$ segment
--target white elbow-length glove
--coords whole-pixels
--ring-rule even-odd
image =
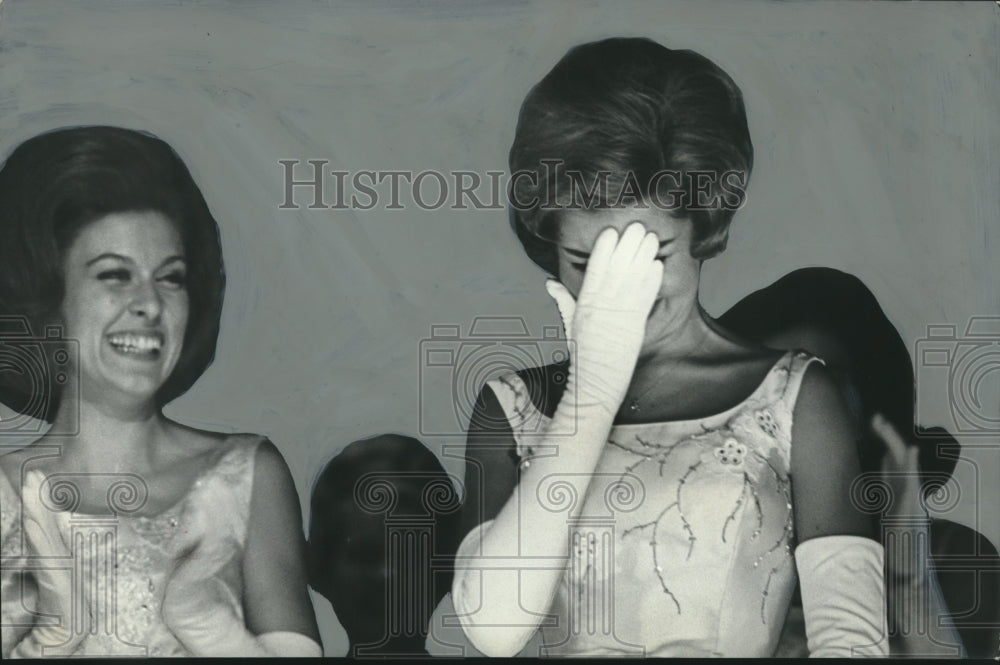
[[[188,514],[193,532],[209,533],[210,537],[200,539],[183,559],[166,582],[162,611],[165,623],[189,652],[197,657],[322,657],[322,647],[307,636],[289,631],[277,631],[256,635],[247,630],[242,617],[238,612],[239,603],[230,588],[216,575],[232,558],[232,549],[225,546],[224,535],[212,530],[207,516],[201,508]]]
[[[641,223],[633,223],[619,236],[614,228],[605,229],[596,237],[577,299],[561,282],[550,280],[545,287],[556,302],[566,331],[570,353],[570,366],[566,389],[546,431],[542,433],[548,444],[558,444],[560,434],[571,433],[573,445],[564,450],[565,455],[590,455],[595,463],[630,383],[645,335],[646,323],[662,281],[663,263],[655,259],[659,246],[657,235],[647,232]],[[453,601],[467,635],[475,646],[487,655],[511,655],[518,652],[536,628],[512,609],[509,617],[500,616],[480,591],[490,567],[474,561],[493,525],[487,521],[465,537],[456,559],[456,573],[453,585]],[[480,614],[490,614],[490,625],[474,626]],[[489,640],[489,632],[495,629],[503,633],[503,638]]]
[[[795,551],[795,559],[800,583],[808,649],[811,657],[834,657],[887,656],[889,652],[886,630],[886,607],[883,574],[883,546],[871,539],[856,536],[836,535],[815,538],[800,544]]]
[[[56,625],[36,625],[11,651],[11,658],[18,658],[72,655],[90,628],[90,603],[83,599],[74,604],[71,576],[67,566],[62,570],[54,569],[53,560],[71,557],[69,512],[52,510],[41,499],[45,477],[40,471],[31,471],[26,474],[22,489],[23,529],[28,550],[40,565],[33,573],[38,589],[38,612],[41,616],[58,617],[60,622]],[[74,616],[74,607],[84,612],[84,616]]]
[[[309,637],[290,631],[278,631],[255,635],[247,630],[242,619],[235,611],[230,598],[231,592],[218,577],[205,577],[191,571],[199,566],[188,561],[181,566],[168,584],[163,610],[164,619],[170,629],[187,650],[198,657],[317,657],[322,655],[322,648]]]
[[[577,299],[557,279],[546,282],[547,291],[557,304],[569,344],[571,356],[567,391],[580,407],[599,405],[615,414],[628,389],[645,335],[646,322],[662,282],[663,264],[654,258],[659,247],[657,235],[647,232],[640,222],[628,226],[619,237],[614,228],[605,229],[596,238]]]

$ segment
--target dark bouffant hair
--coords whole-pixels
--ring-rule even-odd
[[[132,211],[157,211],[171,220],[181,235],[186,255],[190,311],[184,344],[177,366],[156,395],[162,406],[186,391],[213,361],[218,336],[225,281],[218,224],[183,161],[166,142],[148,133],[109,126],[87,126],[53,130],[27,140],[12,152],[0,172],[0,316],[24,320],[35,337],[43,336],[46,326],[60,324],[59,312],[64,295],[63,259],[82,227],[113,213]],[[46,391],[44,413],[33,414],[51,422],[59,406],[59,388],[55,382],[35,386],[16,379],[12,371],[0,373],[0,399],[14,407],[36,401],[38,391]]]
[[[672,50],[645,38],[615,38],[576,46],[529,92],[522,106],[509,159],[511,174],[512,224],[529,257],[547,272],[557,274],[557,260],[551,240],[557,240],[559,208],[616,205],[626,200],[640,204],[674,202],[665,208],[675,216],[688,218],[693,222],[692,257],[710,258],[724,249],[734,211],[742,204],[754,156],[741,92],[729,75],[702,55],[686,50]],[[704,175],[705,198],[693,197],[692,184]],[[585,188],[589,193],[583,206],[578,196]]]

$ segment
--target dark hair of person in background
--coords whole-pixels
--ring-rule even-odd
[[[0,316],[25,317],[35,337],[44,336],[46,325],[56,325],[64,291],[63,258],[80,229],[109,214],[130,211],[159,211],[174,223],[183,240],[188,273],[189,317],[182,351],[174,370],[156,395],[161,406],[187,391],[213,361],[218,337],[225,282],[219,228],[202,194],[182,160],[165,141],[144,132],[109,126],[89,126],[50,131],[29,139],[12,152],[0,173],[0,213],[3,217],[4,235],[0,244]],[[58,383],[33,386],[12,371],[0,373],[0,400],[17,410],[32,399],[31,390],[48,391],[44,420],[51,421],[59,407],[60,387]]]
[[[882,413],[900,432],[916,441],[914,417],[914,372],[908,349],[870,290],[855,276],[833,269],[816,267],[795,270],[768,286],[748,295],[719,317],[720,324],[756,342],[779,348],[800,347],[820,356],[840,380],[862,436],[859,451],[864,471],[877,471],[885,449],[867,425],[876,412]],[[951,473],[956,459],[935,453],[937,441],[921,437],[921,467],[929,471]]]
[[[310,585],[329,600],[348,636],[353,656],[426,656],[425,644],[431,612],[451,586],[453,558],[458,536],[455,524],[459,503],[458,494],[436,456],[418,440],[398,435],[386,434],[350,443],[326,465],[313,487],[308,549]]]

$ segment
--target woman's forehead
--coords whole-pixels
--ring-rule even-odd
[[[71,253],[91,254],[96,253],[111,253],[138,260],[145,259],[156,260],[168,255],[184,255],[182,237],[174,223],[162,213],[153,211],[113,213],[100,218],[81,228],[71,248]]]
[[[557,218],[557,235],[556,242],[563,248],[584,252],[589,252],[599,234],[606,228],[615,228],[620,235],[627,227],[636,222],[641,223],[646,230],[655,234],[662,243],[677,239],[686,234],[690,225],[686,219],[679,219],[672,216],[666,211],[650,206],[640,206],[632,205],[624,207],[593,209],[567,209],[560,212]]]

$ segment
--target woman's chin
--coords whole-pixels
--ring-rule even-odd
[[[115,373],[98,381],[84,381],[81,387],[83,401],[90,404],[110,406],[143,412],[147,411],[155,401],[156,394],[164,382],[162,378],[132,374]]]
[[[98,375],[89,383],[97,393],[90,397],[100,397],[100,391],[105,390],[138,401],[151,400],[166,381],[176,364],[176,357],[164,356],[158,351],[154,353],[115,352],[111,355],[101,358],[101,368]]]

